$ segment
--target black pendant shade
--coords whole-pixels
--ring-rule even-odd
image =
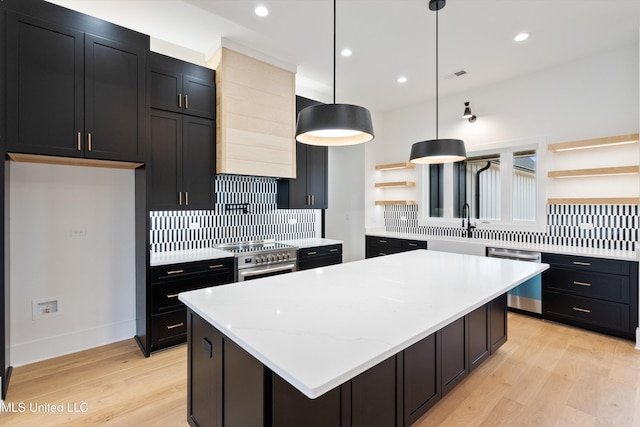
[[[413,144],[411,148],[410,158],[410,162],[418,164],[439,164],[463,161],[466,157],[466,150],[463,141],[458,139],[439,139],[438,134],[439,109],[438,106],[438,75],[439,71],[438,60],[438,11],[445,7],[447,0],[429,0],[429,9],[436,12],[436,58],[435,62],[436,68],[436,132],[435,139],[422,141]]]
[[[300,142],[310,145],[333,146],[353,145],[367,142],[373,139],[374,135],[370,111],[363,107],[347,104],[318,104],[306,108],[300,111],[297,120],[297,134],[296,139]]]
[[[336,104],[336,0],[333,0],[333,103],[309,106],[299,112],[296,125],[296,140],[304,144],[322,146],[338,146],[353,145],[371,141],[374,137],[373,126],[369,110],[363,107],[349,104]]]
[[[466,150],[463,141],[458,139],[435,139],[417,142],[412,145],[410,156],[410,162],[420,164],[435,164],[457,162],[466,159]]]

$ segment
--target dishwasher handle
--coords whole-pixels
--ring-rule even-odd
[[[541,255],[539,252],[516,250],[507,249],[499,248],[493,248],[489,247],[491,248],[487,248],[487,256],[491,257],[516,260],[532,262],[541,262]]]

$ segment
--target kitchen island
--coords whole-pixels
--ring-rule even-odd
[[[409,425],[506,340],[506,292],[526,280],[544,271],[548,265],[423,250],[418,250],[388,256],[183,293],[179,298],[189,308],[189,420],[192,425],[264,426],[301,425],[312,426]]]

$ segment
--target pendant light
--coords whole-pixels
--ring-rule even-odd
[[[319,104],[307,107],[299,112],[297,119],[296,140],[304,144],[324,146],[339,146],[359,144],[371,141],[374,137],[371,115],[368,109],[360,106],[345,104],[336,104],[336,0],[333,0],[333,104]]]
[[[458,139],[438,139],[438,123],[439,119],[438,100],[438,75],[439,71],[438,62],[438,11],[446,6],[446,0],[429,0],[429,9],[436,12],[436,139],[421,141],[413,144],[411,148],[410,158],[410,162],[420,164],[436,164],[456,162],[466,159],[466,152],[464,142]]]

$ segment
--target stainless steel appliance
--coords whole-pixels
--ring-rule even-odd
[[[287,273],[297,271],[297,247],[276,242],[273,240],[262,240],[237,243],[221,244],[216,246],[217,249],[233,252],[236,259],[236,280],[240,282],[253,279]]]
[[[542,292],[541,275],[538,275],[524,282],[507,293],[507,306],[518,311],[538,315],[542,315]],[[487,250],[487,256],[490,257],[540,263],[541,261],[541,253],[514,249],[494,248],[490,247]]]

